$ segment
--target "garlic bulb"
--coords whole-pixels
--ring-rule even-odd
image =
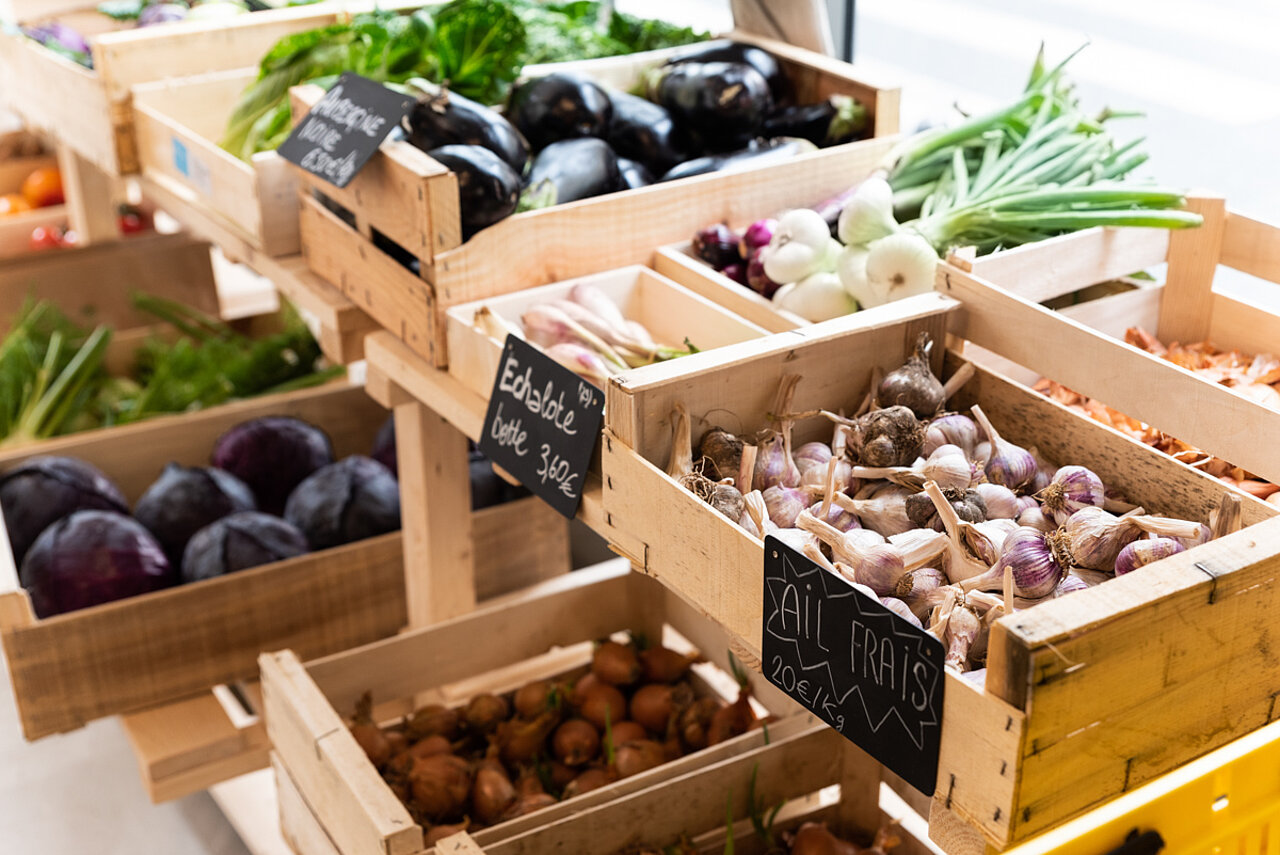
[[[813,535],[798,528],[775,529],[769,533],[796,551],[804,553],[807,547],[818,548],[820,541]]]
[[[930,454],[939,446],[946,444],[958,446],[967,458],[973,458],[979,441],[979,429],[972,419],[960,413],[947,413],[934,418],[927,426],[925,434],[923,453]]]
[[[909,465],[917,458],[922,447],[924,430],[910,409],[902,406],[893,406],[872,411],[854,421],[852,429],[853,441],[851,450],[859,464],[876,467],[903,466]]]
[[[769,519],[779,528],[790,528],[794,527],[796,519],[809,503],[804,492],[796,488],[775,485],[763,490],[763,498]]]
[[[978,493],[984,504],[987,519],[1016,519],[1023,508],[1019,498],[1008,488],[1002,485],[985,482],[973,486],[974,491]]]
[[[943,385],[933,373],[929,364],[933,343],[929,333],[922,331],[918,336],[914,351],[904,364],[886,374],[877,390],[876,397],[882,407],[900,405],[908,407],[918,419],[932,419],[943,405]]]
[[[1071,574],[1067,574],[1049,596],[1055,598],[1087,589],[1089,586],[1085,581],[1078,576]]]
[[[823,496],[827,491],[829,481],[833,492],[843,493],[853,486],[852,465],[846,460],[832,458],[824,466],[812,465],[802,468],[800,488],[813,497]],[[834,474],[830,471],[834,466]]]
[[[800,516],[797,522],[799,528],[815,535],[831,548],[833,560],[848,565],[852,572],[854,581],[868,586],[880,596],[889,594],[897,580],[905,571],[900,554],[896,548],[887,543],[868,546],[860,544],[863,529],[847,533],[841,532],[805,511]]]
[[[713,486],[711,497],[707,500],[710,505],[725,516],[736,522],[740,519],[745,509],[744,499],[741,493],[729,483],[717,483]]]
[[[744,508],[743,514],[738,521],[738,525],[745,531],[753,537],[761,540],[763,536],[748,509]]]
[[[970,650],[974,645],[982,628],[982,623],[974,609],[965,603],[958,603],[949,615],[944,635],[944,643],[947,647],[945,665],[963,672],[968,662]]]
[[[1057,525],[1042,512],[1038,505],[1024,510],[1017,516],[1017,525],[1034,528],[1043,532],[1048,533],[1056,531]]]
[[[808,509],[810,513],[841,531],[846,532],[861,528],[860,522],[855,514],[845,510],[834,503],[831,504],[825,516],[821,512],[822,502],[817,502]]]
[[[1034,457],[1025,449],[1001,438],[978,405],[971,408],[975,418],[988,437],[991,444],[991,455],[985,465],[984,471],[989,481],[1017,491],[1032,482],[1038,470]]]
[[[906,514],[905,503],[910,491],[906,488],[896,485],[887,485],[875,492],[871,499],[852,499],[840,494],[833,496],[833,501],[843,509],[857,515],[863,527],[877,532],[887,537],[891,535],[911,530],[915,527]]]
[[[1047,486],[1037,493],[1045,511],[1061,526],[1075,511],[1091,506],[1101,507],[1104,499],[1104,486],[1100,478],[1085,466],[1069,465],[1057,469]]]
[[[961,582],[963,590],[1003,591],[1005,572],[1011,572],[1015,596],[1027,599],[1038,599],[1051,593],[1057,586],[1069,567],[1062,552],[1051,542],[1051,536],[1032,528],[1019,527],[1005,537],[998,562],[988,572]]]
[[[932,567],[922,567],[905,572],[895,584],[893,595],[906,603],[917,616],[923,617],[934,604],[932,594],[940,588],[950,583],[947,577],[942,571]]]
[[[814,441],[805,443],[795,450],[792,456],[794,461],[802,476],[810,468],[816,466],[822,466],[825,474],[825,466],[832,457],[831,448],[826,443]]]
[[[921,621],[912,611],[910,607],[900,599],[893,597],[879,597],[881,604],[891,611],[903,618],[917,628],[921,628]]]
[[[738,479],[744,444],[741,440],[719,427],[713,427],[704,434],[699,444],[698,453],[701,458],[708,461],[706,475],[714,480],[722,480],[728,478]]]
[[[1123,548],[1117,557],[1114,566],[1116,576],[1124,575],[1138,568],[1186,550],[1180,542],[1171,538],[1137,539]]]
[[[934,451],[920,468],[925,480],[937,483],[943,490],[967,490],[971,485],[972,470],[969,461],[959,447],[952,445],[943,445]]]
[[[1094,570],[1113,571],[1120,553],[1127,546],[1147,533],[1169,538],[1192,537],[1200,532],[1202,524],[1174,519],[1134,513],[1116,517],[1099,507],[1084,507],[1070,516],[1056,536],[1070,555],[1072,565]]]
[[[787,438],[782,434],[771,432],[759,443],[752,482],[753,486],[761,490],[775,486],[798,487],[801,480],[800,472],[789,452]]]

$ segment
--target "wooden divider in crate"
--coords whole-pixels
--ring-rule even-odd
[[[392,635],[406,624],[402,535],[390,534],[221,577],[47,618],[36,617],[7,549],[3,550],[4,591],[0,598],[0,630],[24,732],[29,739],[77,728],[96,718],[157,706],[226,682],[254,677],[258,652],[288,645],[312,657]],[[217,437],[237,423],[264,415],[290,415],[323,427],[331,438],[338,456],[367,452],[388,413],[369,399],[361,387],[340,383],[45,441],[0,454],[0,468],[7,469],[36,454],[76,456],[102,469],[133,503],[169,461],[205,466]],[[530,553],[477,551],[477,594],[502,592],[568,569],[567,528],[534,499],[474,513],[473,532],[492,541],[525,535]]]
[[[1122,232],[1096,231],[1056,239],[1051,252],[1037,252],[1032,266],[1004,263],[966,267],[960,258],[939,269],[939,289],[966,303],[965,322],[957,331],[968,339],[1064,385],[1273,482],[1280,482],[1280,450],[1263,438],[1280,425],[1280,415],[1274,407],[1123,342],[1126,327],[1141,326],[1167,344],[1209,341],[1222,348],[1239,350],[1246,358],[1265,353],[1280,355],[1280,314],[1274,308],[1238,299],[1212,288],[1219,264],[1266,280],[1265,291],[1280,294],[1280,228],[1227,211],[1222,198],[1191,198],[1189,207],[1206,217],[1201,229],[1132,236],[1135,240],[1121,241]],[[1118,274],[1143,270],[1166,262],[1169,268],[1164,285],[1121,293],[1061,312],[1048,311],[1032,302],[1051,282],[1054,290],[1075,289]]]
[[[0,34],[0,78],[21,83],[7,88],[0,97],[31,129],[49,133],[105,172],[116,175],[136,173],[139,165],[129,88],[140,83],[253,66],[281,37],[335,22],[340,16],[385,5],[363,0],[270,10],[224,19],[178,22],[143,28],[126,27],[101,14],[88,2],[50,4],[41,0],[17,0],[10,5],[15,23],[36,24],[53,19],[72,26],[88,38],[93,56],[93,69],[85,68],[15,31]]]
[[[291,651],[262,655],[261,665],[268,731],[275,751],[301,797],[292,805],[309,809],[338,852],[348,855],[422,852],[424,832],[384,782],[348,731],[344,719],[364,692],[372,691],[376,717],[385,722],[405,714],[424,693],[435,692],[436,702],[458,705],[476,691],[512,691],[530,680],[578,672],[590,659],[590,641],[624,630],[638,631],[651,639],[662,638],[663,626],[670,626],[720,669],[729,671],[728,635],[669,592],[617,560],[542,584],[473,614],[303,665]],[[727,757],[731,757],[812,727],[813,719],[757,675],[750,675],[753,696],[780,718],[765,729],[757,729],[637,775],[477,832],[474,838],[482,845],[502,840]],[[694,675],[695,693],[718,694],[716,688]],[[451,691],[435,690],[466,680]]]
[[[647,262],[656,246],[684,239],[707,222],[771,214],[782,208],[808,205],[867,176],[889,152],[897,123],[897,90],[872,86],[855,76],[852,66],[766,39],[735,33],[732,37],[758,44],[778,56],[793,74],[802,100],[839,91],[859,96],[872,112],[876,138],[837,146],[761,167],[701,176],[516,214],[462,242],[456,177],[422,151],[403,141],[385,143],[343,190],[296,169],[304,194],[301,216],[302,246],[312,268],[438,368],[447,365],[445,312],[452,306],[624,265]],[[568,64],[619,85],[630,85],[642,68],[661,62],[666,51]],[[299,117],[322,97],[317,86],[293,89],[295,117]],[[314,192],[346,213],[346,220],[310,197]],[[411,261],[418,265],[417,275],[405,265]]]
[[[1280,588],[1270,584],[1280,566],[1280,522],[1275,508],[1077,414],[981,366],[955,405],[979,403],[1010,442],[1036,447],[1047,459],[1088,465],[1107,483],[1153,512],[1202,521],[1228,491],[1239,496],[1247,529],[1088,590],[1004,617],[992,629],[985,687],[980,688],[948,671],[938,784],[931,835],[946,837],[949,851],[980,851],[986,842],[1000,848],[1045,830],[1270,720],[1278,668],[1267,653],[1266,614],[1280,604]],[[762,627],[761,543],[678,485],[664,471],[670,449],[670,414],[676,401],[687,406],[696,432],[736,417],[745,431],[763,422],[780,376],[800,373],[795,409],[856,405],[865,394],[872,366],[887,370],[902,363],[922,329],[942,343],[950,326],[966,315],[971,326],[981,309],[933,293],[890,305],[898,318],[869,324],[857,315],[684,359],[662,379],[651,373],[643,385],[622,379],[609,385],[603,454],[604,508],[612,542],[641,567],[708,613],[758,655]],[[813,420],[796,426],[795,443],[829,436],[830,425]],[[950,352],[950,369],[964,360]]]

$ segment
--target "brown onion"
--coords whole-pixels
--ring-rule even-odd
[[[650,684],[642,687],[632,696],[630,703],[630,718],[653,733],[662,734],[666,732],[673,716],[677,714],[693,701],[692,691],[686,683],[673,686],[664,684]]]
[[[472,698],[463,711],[463,720],[470,732],[482,735],[486,735],[494,730],[498,725],[509,717],[510,713],[509,705],[505,699],[490,693],[483,693]]]
[[[514,764],[532,762],[544,748],[545,741],[560,719],[557,711],[547,711],[532,721],[514,720],[502,722],[495,731],[495,741],[499,748],[501,759],[505,762]]]
[[[609,734],[614,745],[619,745],[626,742],[647,738],[649,734],[644,726],[635,721],[627,720],[611,724]]]
[[[518,796],[517,792],[501,763],[494,759],[489,758],[482,761],[476,771],[471,791],[471,805],[475,818],[484,824],[491,824],[499,820],[514,804]]]
[[[547,680],[536,680],[523,686],[514,694],[513,705],[518,716],[527,719],[535,718],[549,707],[549,703],[553,693],[553,684]]]
[[[593,686],[587,691],[578,709],[582,716],[602,731],[606,728],[606,721],[621,721],[626,718],[626,698],[616,687],[603,683]]]
[[[671,649],[661,646],[647,648],[639,653],[639,657],[642,668],[644,681],[652,683],[674,683],[683,678],[691,665],[704,661],[700,655],[695,652],[687,656]]]
[[[420,739],[430,735],[437,734],[441,735],[448,739],[454,739],[457,735],[459,724],[458,712],[441,705],[429,705],[418,710],[414,713],[406,724],[406,732],[410,739]]]
[[[393,756],[406,750],[409,746],[409,741],[406,735],[402,731],[396,730],[389,730],[384,732],[387,743]]]
[[[445,838],[468,830],[470,826],[469,821],[465,820],[459,823],[434,825],[424,831],[424,844],[427,848],[431,848]]]
[[[554,733],[552,744],[555,757],[566,765],[573,767],[585,765],[597,756],[600,750],[600,734],[592,724],[582,719],[570,719],[559,726]]]
[[[416,760],[410,772],[409,781],[416,806],[429,817],[440,818],[456,815],[464,806],[471,790],[472,778],[470,766],[464,759],[450,754],[438,754]]]
[[[791,842],[790,855],[861,855],[862,849],[837,837],[829,831],[825,823],[806,822],[795,832]]]
[[[678,721],[679,736],[687,751],[695,751],[707,747],[708,733],[713,718],[720,705],[714,698],[704,697],[698,699],[683,711]]]
[[[405,753],[414,758],[425,757],[437,754],[452,753],[453,747],[449,740],[438,734],[433,734],[415,743],[406,749]]]
[[[755,720],[755,715],[750,705],[750,687],[740,688],[738,697],[733,703],[719,709],[714,713],[707,731],[707,745],[715,745],[746,732],[750,729]]]
[[[388,762],[392,755],[392,748],[383,732],[375,723],[358,723],[351,726],[350,731],[355,740],[375,767],[381,767]]]
[[[669,759],[663,745],[653,740],[638,740],[619,745],[615,750],[614,767],[619,778],[626,778],[644,772],[661,765]]]
[[[602,767],[592,767],[583,771],[564,788],[563,798],[567,799],[606,786],[615,780],[614,773]]]
[[[637,652],[634,647],[611,641],[606,641],[597,646],[592,659],[591,672],[597,679],[615,686],[628,686],[638,681],[642,673]]]
[[[557,799],[544,792],[520,796],[508,812],[502,817],[504,820],[517,818],[534,812],[557,803]]]

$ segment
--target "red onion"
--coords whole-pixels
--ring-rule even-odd
[[[1114,567],[1116,576],[1127,574],[1138,568],[1178,553],[1185,551],[1185,547],[1175,539],[1169,538],[1138,539],[1123,548],[1116,559]]]
[[[747,268],[745,264],[741,262],[734,262],[727,265],[720,270],[721,273],[736,283],[742,285],[747,285]]]
[[[744,230],[739,242],[738,250],[741,257],[748,260],[753,259],[758,251],[769,244],[778,226],[778,220],[771,218],[765,218],[754,222]]]
[[[749,288],[766,298],[772,298],[782,284],[771,279],[764,270],[763,260],[759,252],[747,263],[746,272],[746,283]]]
[[[723,223],[718,223],[696,231],[692,241],[692,250],[697,257],[717,270],[722,270],[730,264],[741,262],[742,258],[738,249],[739,236]]]

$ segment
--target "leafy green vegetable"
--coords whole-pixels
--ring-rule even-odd
[[[98,12],[116,20],[136,20],[139,16],[144,5],[143,0],[105,0],[97,5]]]

